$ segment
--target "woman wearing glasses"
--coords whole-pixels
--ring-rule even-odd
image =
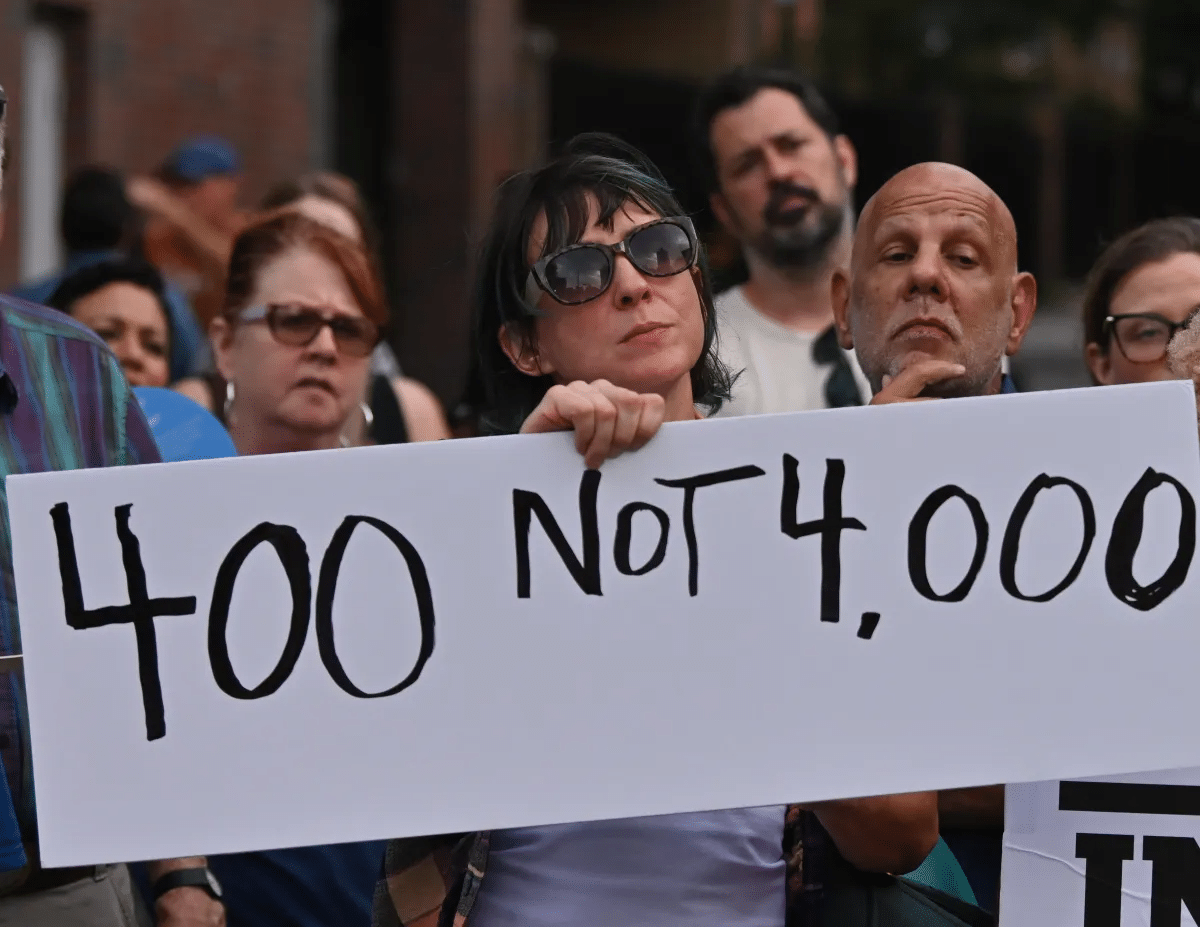
[[[341,446],[347,421],[357,414],[368,378],[371,352],[377,346],[386,317],[381,289],[371,261],[360,246],[325,225],[291,210],[270,216],[243,230],[233,245],[223,309],[211,326],[215,362],[227,386],[222,405],[232,439],[241,455],[327,449]],[[230,927],[273,927],[278,924],[366,924],[385,843],[367,842],[209,857],[208,865],[222,889]],[[320,720],[315,718],[314,737],[320,738]]]
[[[369,363],[363,390],[342,426],[340,445],[438,440],[451,436],[440,403],[427,388],[410,378],[389,376],[371,372]],[[375,270],[374,252],[368,249],[363,230],[353,224],[353,213],[333,222],[326,213],[286,202],[268,215],[299,214],[345,238],[349,249],[360,252],[365,263],[364,281],[369,280],[374,308],[363,335],[376,341],[371,357],[377,357],[387,313],[381,280]],[[212,411],[228,426],[227,412],[239,387],[227,380],[218,362],[218,369],[205,376],[181,381],[175,388]],[[290,343],[313,334],[317,320],[311,312],[290,312],[287,305],[280,304],[273,309],[266,303],[258,302],[255,320],[263,322],[279,342]],[[230,319],[228,309],[214,321],[211,332],[215,339],[228,336]],[[356,350],[349,335],[343,334],[337,339],[345,344],[344,351]],[[249,297],[242,294],[234,298],[227,294],[226,307]],[[314,305],[310,300],[289,307],[298,310]],[[303,288],[303,278],[294,280]],[[252,320],[243,314],[242,321]]]
[[[716,358],[712,295],[703,256],[691,224],[653,163],[613,138],[589,136],[575,140],[560,157],[538,170],[519,173],[504,183],[481,257],[474,338],[487,399],[484,420],[495,432],[574,431],[576,446],[589,467],[650,441],[664,421],[700,420],[728,395],[729,376]],[[850,864],[876,872],[907,872],[920,864],[937,840],[936,794],[922,793],[823,804],[812,816],[781,806],[560,825],[396,841],[389,847],[385,882],[376,899],[376,924],[538,927],[639,924],[669,927],[783,927],[788,900],[801,912],[830,872],[820,850],[828,834]],[[503,763],[501,756],[478,755],[464,742],[450,762]],[[499,667],[498,678],[472,681],[485,705],[489,686],[507,684]],[[779,736],[803,736],[801,727]]]
[[[1089,275],[1083,305],[1085,357],[1095,382],[1102,385],[1136,383],[1173,378],[1167,364],[1167,346],[1200,306],[1200,218],[1173,218],[1152,221],[1120,237],[1104,251]]]

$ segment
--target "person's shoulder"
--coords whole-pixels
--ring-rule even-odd
[[[104,353],[108,352],[107,346],[94,332],[65,313],[12,295],[0,294],[0,318],[5,326],[19,331],[27,337],[47,339],[58,339],[79,342]]]
[[[719,317],[728,317],[745,311],[749,306],[741,285],[735,285],[718,293],[713,300]]]
[[[450,437],[450,432],[441,403],[436,396],[428,387],[416,380],[406,377],[400,377],[392,379],[392,385],[401,406],[412,441],[438,440]]]

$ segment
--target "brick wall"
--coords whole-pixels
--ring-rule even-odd
[[[86,24],[81,82],[84,90],[83,122],[69,160],[105,163],[137,172],[154,167],[183,136],[199,132],[220,134],[231,140],[244,156],[247,199],[257,198],[272,181],[308,168],[320,146],[314,143],[315,67],[325,64],[315,34],[319,0],[73,0],[55,5],[83,12]],[[0,79],[10,98],[9,134],[12,163],[6,182],[6,237],[0,245],[0,286],[15,280],[18,264],[21,78],[23,33],[35,5],[25,0],[0,0]]]

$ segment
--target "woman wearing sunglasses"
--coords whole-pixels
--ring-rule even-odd
[[[691,223],[656,168],[644,156],[610,137],[584,136],[542,169],[517,174],[503,185],[481,258],[474,336],[486,398],[486,420],[493,432],[575,431],[575,444],[589,467],[646,443],[665,421],[699,420],[728,394],[730,379],[715,355],[712,295],[703,256]],[[937,841],[936,795],[925,793],[823,804],[811,814],[781,806],[560,825],[396,841],[389,847],[385,880],[376,898],[376,924],[472,927],[590,927],[594,925],[651,925],[663,927],[783,927],[788,901],[800,912],[832,869],[836,852],[821,858],[828,834],[845,860],[870,871],[901,872],[917,867]],[[503,756],[478,756],[466,742],[451,762],[503,763]],[[474,679],[482,704],[489,686],[507,684],[499,667],[495,679]],[[801,724],[779,736],[803,737]],[[614,788],[637,788],[636,782],[616,782]]]
[[[1200,305],[1200,218],[1172,218],[1152,221],[1120,237],[1105,250],[1090,273],[1083,302],[1083,321],[1085,336],[1085,357],[1095,383],[1103,385],[1127,384],[1173,378],[1167,364],[1167,348],[1174,335],[1183,329]]]

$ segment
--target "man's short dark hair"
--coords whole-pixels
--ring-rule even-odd
[[[134,257],[124,257],[86,265],[63,279],[48,299],[46,304],[70,315],[74,306],[79,300],[113,283],[126,283],[145,289],[154,295],[162,310],[170,332],[170,312],[166,301],[163,277],[157,268],[143,259]]]
[[[723,74],[704,89],[697,98],[693,113],[693,149],[697,162],[697,169],[707,193],[719,191],[719,181],[715,157],[711,142],[711,126],[714,119],[723,111],[741,106],[762,90],[770,88],[778,89],[793,95],[811,118],[831,140],[840,134],[840,127],[836,116],[814,84],[796,72],[784,68],[744,65]]]
[[[66,186],[60,215],[60,232],[68,250],[73,252],[116,249],[128,246],[136,219],[136,211],[126,195],[124,179],[117,171],[101,167],[85,167],[76,172]]]

